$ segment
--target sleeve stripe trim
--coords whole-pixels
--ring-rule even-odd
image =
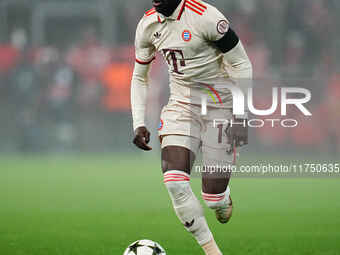
[[[200,6],[205,9],[206,9],[208,8],[204,5],[200,3],[195,0],[189,0],[196,4]]]
[[[185,6],[192,11],[200,15],[203,15],[203,13],[199,11],[198,11],[190,6],[186,4]]]
[[[203,13],[205,10],[196,5],[192,2],[191,1],[187,1],[187,4],[189,4],[193,7],[194,7],[198,10]]]
[[[147,65],[151,63],[155,58],[154,56],[150,61],[144,61],[138,60],[136,57],[136,62],[139,64],[143,65]]]
[[[156,11],[151,11],[153,12],[149,12],[148,14],[145,15],[148,16],[149,16],[156,13]]]
[[[155,11],[155,8],[153,8],[145,12],[146,15],[150,13],[151,12]]]

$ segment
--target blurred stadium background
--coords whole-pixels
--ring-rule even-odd
[[[151,8],[151,0],[0,0],[0,255],[47,254],[121,254],[128,243],[141,238],[154,239],[162,244],[170,254],[199,254],[199,249],[177,221],[161,181],[158,141],[156,135],[161,107],[165,104],[168,96],[168,74],[163,60],[159,56],[152,70],[151,92],[148,110],[149,126],[152,133],[154,152],[150,155],[137,150],[131,143],[133,133],[130,112],[130,79],[134,63],[134,34],[137,23],[145,11]],[[340,32],[340,2],[335,0],[287,0],[283,1],[263,0],[209,0],[229,18],[233,26],[243,40],[254,66],[255,77],[265,85],[283,81],[285,86],[297,86],[311,89],[313,119],[303,122],[302,127],[290,130],[272,129],[253,130],[250,159],[293,158],[301,161],[312,160],[338,162],[340,153]],[[234,200],[238,203],[235,219],[227,227],[216,224],[210,211],[206,213],[223,249],[229,254],[339,254],[340,204],[338,179],[299,179],[233,179]],[[198,194],[200,187],[199,180],[193,180],[194,189]]]
[[[129,92],[130,78],[134,63],[134,53],[133,46],[135,29],[138,21],[143,14],[152,5],[150,0],[89,1],[17,0],[1,0],[0,5],[0,141],[0,152],[12,153],[17,152],[76,152],[87,151],[94,152],[131,150],[131,125]],[[273,1],[266,0],[252,1],[224,1],[210,1],[223,11],[244,42],[254,65],[254,77],[278,80],[299,80],[286,85],[299,85],[313,90],[313,122],[308,122],[302,132],[309,135],[301,136],[301,130],[297,129],[289,133],[277,133],[268,139],[258,134],[258,142],[262,144],[285,145],[296,145],[310,148],[313,144],[317,152],[327,154],[336,152],[339,156],[340,133],[337,125],[339,118],[340,78],[339,74],[340,40],[338,30],[340,25],[338,1],[301,0]],[[163,60],[159,57],[153,69],[152,93],[150,97],[150,127],[153,131],[157,129],[160,108],[167,101],[167,72]],[[258,132],[267,134],[268,130],[263,129]]]

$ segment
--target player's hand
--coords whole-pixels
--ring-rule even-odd
[[[151,147],[147,145],[149,143],[150,139],[150,133],[147,129],[146,127],[138,127],[135,131],[135,136],[133,140],[133,143],[139,148],[143,150],[148,151],[152,150],[152,148]]]
[[[230,123],[225,131],[228,138],[228,144],[230,144],[230,146],[226,153],[230,154],[233,153],[233,152],[236,147],[240,147],[248,144],[248,131],[247,120],[239,119],[234,119],[232,126]]]

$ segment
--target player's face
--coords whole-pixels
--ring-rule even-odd
[[[181,0],[152,0],[153,4],[154,8],[155,6],[156,11],[162,14],[167,17],[171,15],[177,7]]]

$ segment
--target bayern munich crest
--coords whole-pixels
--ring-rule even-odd
[[[192,36],[191,32],[188,30],[184,30],[182,34],[182,39],[187,42],[191,40]]]

